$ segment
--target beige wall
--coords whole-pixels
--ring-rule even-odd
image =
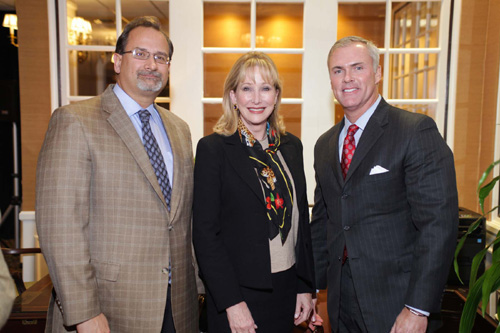
[[[27,211],[34,210],[36,162],[51,113],[50,92],[50,73],[48,39],[48,29],[47,2],[38,0],[25,0],[16,2],[16,11],[18,16],[19,64],[20,98],[21,122],[22,177],[23,195],[23,204],[22,209]]]
[[[496,0],[477,0],[473,1],[462,1],[462,11],[460,35],[460,48],[458,58],[457,81],[456,117],[454,149],[460,205],[475,211],[480,211],[476,193],[477,182],[485,169],[494,159],[496,109],[498,88],[498,79],[500,55],[500,2]]]

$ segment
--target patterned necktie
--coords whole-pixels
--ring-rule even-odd
[[[359,128],[357,125],[353,124],[348,127],[348,132],[344,140],[342,154],[341,167],[344,180],[347,174],[356,147],[355,142],[354,136]],[[347,246],[344,246],[344,248],[342,260],[342,264],[344,264],[348,256]]]
[[[353,124],[348,127],[348,132],[344,140],[342,154],[341,167],[344,180],[346,176],[356,148],[354,136],[359,128],[357,125]]]
[[[150,162],[155,172],[160,187],[163,194],[169,210],[170,210],[170,204],[172,192],[165,163],[158,144],[152,132],[149,120],[151,116],[150,112],[147,110],[140,110],[139,115],[142,125],[142,129],[144,145],[150,160]]]

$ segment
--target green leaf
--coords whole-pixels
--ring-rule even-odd
[[[482,288],[482,313],[483,317],[485,316],[486,308],[489,302],[490,294],[498,288],[498,284],[500,280],[500,262],[494,262],[490,267],[484,274],[485,279],[484,280]]]
[[[500,164],[500,160],[498,160],[489,165],[488,167],[484,172],[478,183],[477,192],[478,192],[480,207],[481,207],[481,211],[485,216],[484,211],[484,200],[489,194],[496,183],[499,179],[499,177],[495,177],[492,181],[483,187],[484,186],[482,186],[489,174],[497,164]]]
[[[488,247],[485,247],[485,248],[477,253],[474,257],[472,261],[471,267],[470,280],[469,285],[469,289],[471,289],[473,285],[476,281],[477,273],[482,262],[488,250]]]
[[[490,165],[488,167],[484,172],[482,176],[479,181],[478,186],[478,191],[493,168],[498,164],[500,164],[500,160],[496,160],[498,161],[495,161]]]
[[[475,321],[477,308],[481,298],[482,287],[485,277],[484,275],[480,277],[469,291],[462,313],[460,322],[459,333],[467,333],[471,332]]]
[[[499,243],[500,241],[500,237],[496,237],[491,243],[486,245],[484,249],[479,252],[474,256],[471,267],[470,282],[469,288],[471,288],[476,279],[477,273],[479,269],[481,263],[485,255],[489,248],[490,247],[495,245]]]
[[[496,176],[498,177],[493,178],[488,184],[480,188],[478,195],[480,206],[483,213],[484,215],[484,202],[500,178],[500,176]]]

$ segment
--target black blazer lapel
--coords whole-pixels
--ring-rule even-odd
[[[224,148],[227,157],[231,166],[235,169],[236,172],[249,187],[259,200],[264,206],[263,193],[262,188],[257,177],[257,175],[243,146],[240,141],[238,131],[234,134],[223,139],[225,143]]]
[[[372,149],[377,141],[384,132],[384,126],[388,123],[387,112],[387,104],[384,99],[381,99],[380,103],[368,122],[358,143],[345,180],[347,182],[359,166],[368,152]]]

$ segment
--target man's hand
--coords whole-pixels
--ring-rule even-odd
[[[78,333],[110,333],[110,329],[106,318],[103,313],[99,314],[99,315],[79,324],[76,326],[77,330]]]
[[[425,316],[418,316],[412,313],[405,307],[398,316],[390,332],[393,333],[416,333],[425,332],[427,328],[428,322],[428,318]]]
[[[246,303],[245,302],[241,302],[226,309],[229,324],[232,333],[256,333],[257,326],[255,323]]]
[[[309,319],[310,314],[313,309],[312,296],[310,293],[300,293],[302,294],[297,294],[296,307],[294,317],[294,324],[297,325]]]

